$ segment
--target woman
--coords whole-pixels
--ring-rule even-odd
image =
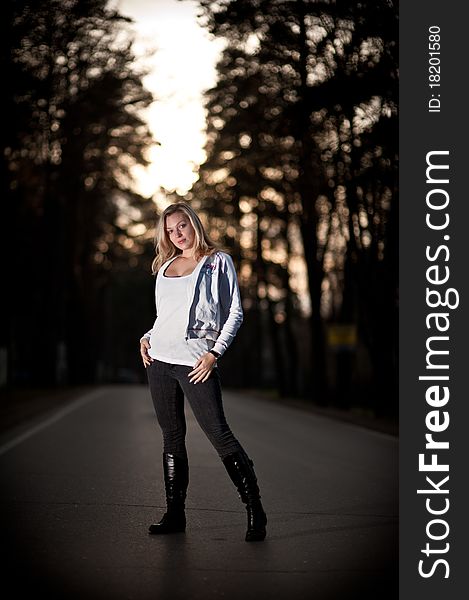
[[[189,480],[185,436],[184,396],[186,397],[198,422],[219,455],[247,510],[248,520],[245,541],[259,541],[265,539],[267,519],[262,506],[253,463],[231,431],[225,419],[217,361],[224,353],[234,338],[243,320],[243,314],[236,272],[231,257],[217,248],[207,235],[198,216],[188,204],[180,202],[167,207],[158,221],[155,240],[156,254],[151,271],[157,274],[155,283],[156,317],[153,328],[140,339],[140,352],[147,373],[152,399],[163,436],[163,464],[167,509],[161,520],[149,527],[150,534],[163,534],[186,531],[185,500]]]

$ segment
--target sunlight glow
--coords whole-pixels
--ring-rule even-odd
[[[114,4],[123,15],[131,17],[135,22],[132,27],[136,37],[134,51],[142,64],[148,68],[148,74],[143,79],[145,86],[155,95],[155,101],[142,117],[147,121],[154,136],[159,144],[152,147],[147,154],[150,163],[148,167],[133,167],[132,172],[136,182],[136,191],[146,197],[154,197],[160,188],[184,195],[198,178],[198,167],[205,159],[205,111],[203,107],[203,91],[214,85],[216,76],[215,65],[223,46],[222,40],[210,39],[209,35],[197,22],[198,3],[192,1],[162,0],[114,0]],[[155,50],[153,56],[147,56],[150,50]]]

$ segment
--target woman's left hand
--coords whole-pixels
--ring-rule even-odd
[[[216,358],[212,353],[208,352],[198,359],[195,365],[193,370],[188,373],[189,378],[191,383],[205,382],[209,377],[211,372],[216,364]]]

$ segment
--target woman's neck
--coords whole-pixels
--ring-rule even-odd
[[[193,250],[192,249],[188,249],[186,254],[186,251],[183,251],[180,256],[181,257],[187,259],[195,260],[197,263],[198,259]]]

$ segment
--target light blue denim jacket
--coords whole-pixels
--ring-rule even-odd
[[[213,254],[201,259],[201,265],[197,265],[198,274],[194,279],[188,297],[189,310],[185,338],[205,338],[214,342],[212,349],[221,355],[225,352],[233,340],[243,320],[243,313],[241,299],[236,271],[231,256],[224,252],[218,251]],[[175,257],[162,264],[157,274],[155,284],[155,305],[158,306],[158,283],[163,272]],[[141,339],[145,338],[150,339],[153,328],[143,335]]]

